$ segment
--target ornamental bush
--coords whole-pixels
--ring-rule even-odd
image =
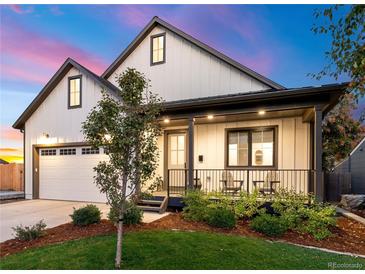
[[[240,195],[239,199],[235,202],[235,206],[234,207],[235,213],[238,218],[251,218],[254,216],[265,212],[265,208],[261,208],[265,202],[265,200],[260,197],[259,198],[259,194],[258,190],[255,190],[252,194],[245,192],[240,193]]]
[[[225,228],[229,229],[233,228],[236,224],[236,220],[234,212],[230,209],[225,207],[214,207],[216,208],[211,208],[208,210],[207,223],[212,226],[221,228]]]
[[[284,219],[278,216],[265,213],[255,217],[251,222],[250,225],[251,228],[256,231],[264,234],[271,237],[276,237],[280,236],[285,233],[288,229],[288,227]]]
[[[135,203],[134,203],[130,201],[126,203],[126,208],[123,219],[123,223],[128,225],[133,224],[137,224],[141,223],[143,216],[143,211],[139,208],[137,207]],[[108,215],[108,219],[114,223],[115,224],[117,224],[118,220],[118,215],[116,210],[112,207],[111,207],[109,212]]]
[[[39,222],[32,226],[27,226],[19,225],[15,227],[11,227],[14,231],[15,238],[22,241],[28,241],[39,238],[45,235],[45,231],[46,225],[43,221],[44,220],[40,220]]]
[[[303,220],[298,227],[298,230],[312,235],[318,240],[324,239],[330,236],[331,232],[329,228],[336,225],[335,217],[336,213],[335,207],[330,205],[323,205],[316,203],[313,205],[303,209],[303,216],[304,216]]]
[[[211,202],[209,199],[209,197],[202,192],[198,190],[191,190],[193,191],[188,191],[184,198],[183,197],[183,201],[185,205],[183,209],[183,217],[188,220],[195,221],[206,221],[208,217],[208,207]]]
[[[295,229],[303,221],[303,217],[304,210],[309,202],[311,202],[312,198],[311,196],[302,193],[298,194],[293,191],[279,190],[274,196],[272,201],[271,206],[276,214],[280,215],[287,225],[289,229]]]
[[[99,223],[101,219],[101,214],[100,210],[96,206],[92,204],[89,204],[85,206],[78,209],[74,209],[73,214],[69,215],[72,219],[73,224],[79,226],[85,226],[96,223]]]

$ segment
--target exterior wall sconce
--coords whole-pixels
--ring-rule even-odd
[[[48,133],[44,133],[41,135],[45,138],[49,138],[49,134]]]

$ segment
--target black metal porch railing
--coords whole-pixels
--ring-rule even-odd
[[[189,174],[188,169],[168,169],[167,188],[168,195],[172,194],[184,195],[191,184],[194,189],[199,189],[205,193],[216,192],[220,192],[231,195],[238,195],[242,191],[251,193],[256,189],[263,194],[272,194],[280,189],[284,189],[298,193],[308,193],[312,191],[314,174],[314,170],[302,169],[277,169],[273,170],[269,169],[193,169],[194,179],[192,183],[188,182]]]

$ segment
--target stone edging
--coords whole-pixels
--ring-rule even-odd
[[[358,254],[347,252],[342,252],[329,249],[325,248],[323,248],[312,246],[308,246],[300,244],[298,244],[282,240],[277,240],[279,241],[274,241],[276,242],[288,244],[294,245],[296,246],[305,248],[310,249],[318,250],[322,251],[336,254],[341,255],[345,255],[354,257],[358,257],[363,258],[365,259],[365,255]]]
[[[364,225],[365,225],[365,218],[362,217],[357,215],[342,208],[338,207],[336,209],[337,213],[341,214],[343,216],[351,219],[361,223]]]

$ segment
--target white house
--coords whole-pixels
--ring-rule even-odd
[[[322,149],[321,124],[322,118],[337,102],[347,84],[342,84],[288,89],[229,58],[155,16],[150,22],[100,77],[70,58],[66,61],[12,127],[24,131],[25,171],[25,193],[27,199],[51,199],[89,201],[105,201],[93,182],[93,168],[101,159],[108,159],[102,148],[93,150],[85,143],[81,130],[81,124],[100,98],[102,88],[116,96],[115,76],[129,67],[135,68],[151,80],[152,91],[162,96],[165,101],[161,121],[163,135],[159,138],[160,160],[158,171],[164,180],[159,193],[170,196],[182,194],[188,186],[207,191],[220,191],[235,193],[257,189],[264,193],[274,191],[278,188],[285,188],[300,192],[314,192],[321,200],[324,187],[321,170],[322,162]]]

